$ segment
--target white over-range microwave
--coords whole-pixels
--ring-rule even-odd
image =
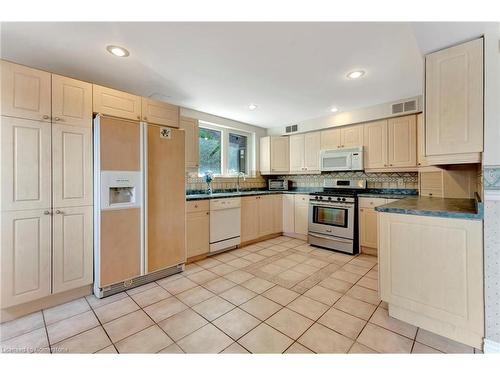
[[[363,170],[363,147],[356,147],[354,148],[326,150],[321,150],[320,157],[321,171],[359,171]]]

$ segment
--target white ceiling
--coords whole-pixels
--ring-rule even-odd
[[[147,96],[154,94],[158,99],[224,117],[264,127],[281,126],[312,118],[328,115],[330,107],[335,106],[344,111],[422,94],[423,53],[481,33],[482,24],[471,24],[463,29],[462,24],[396,23],[335,23],[3,23],[1,36],[2,58],[81,79]],[[118,58],[109,54],[104,48],[110,44],[122,45],[130,51],[130,58]],[[347,80],[344,74],[355,69],[366,69],[367,75],[358,81]],[[247,109],[251,102],[259,107],[254,112]]]

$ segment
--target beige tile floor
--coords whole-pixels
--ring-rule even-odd
[[[384,303],[379,300],[377,289],[377,259],[368,255],[351,256],[311,247],[303,241],[286,237],[280,237],[214,256],[186,266],[185,272],[101,300],[90,296],[29,315],[1,325],[1,352],[85,353],[354,353],[474,353],[474,349],[389,317]]]

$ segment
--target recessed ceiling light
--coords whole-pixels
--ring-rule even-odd
[[[337,107],[333,107],[329,110],[333,113],[338,112],[338,108]]]
[[[257,107],[257,105],[255,104],[251,104],[248,106],[249,110],[253,110],[252,111],[256,109]]]
[[[350,72],[347,74],[347,78],[352,79],[357,79],[361,77],[365,74],[365,71],[361,70],[358,70]]]
[[[119,46],[109,45],[106,48],[108,52],[118,57],[125,57],[129,56],[129,51],[124,48]]]

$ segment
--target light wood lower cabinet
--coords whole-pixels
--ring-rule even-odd
[[[282,218],[283,226],[283,232],[290,234],[295,232],[295,212],[294,214],[295,206],[295,199],[293,194],[283,194],[282,199],[282,206],[283,220]]]
[[[258,196],[251,196],[249,197],[243,197],[241,200],[241,243],[253,240],[259,237],[259,207]]]
[[[241,241],[242,243],[254,240],[261,237],[272,234],[281,232],[282,224],[281,211],[282,213],[281,195],[260,195],[258,196],[243,197],[241,200]]]
[[[55,208],[53,212],[53,223],[52,227],[53,239],[53,293],[58,293],[85,285],[91,284],[93,280],[93,226],[92,222],[93,214],[92,206],[87,206],[83,207],[65,207]]]
[[[199,201],[191,201],[186,203],[186,240],[187,258],[191,258],[197,256],[209,253],[209,235],[210,219],[209,200],[201,200]]]
[[[1,213],[1,284],[1,307],[4,308],[38,299],[51,294],[51,221],[50,208],[45,209],[5,212]]]
[[[274,211],[274,203],[275,197],[271,195],[262,195],[257,197],[258,199],[258,212],[259,216],[258,219],[259,233],[259,237],[265,236],[273,233],[275,226],[274,222],[275,218]]]
[[[294,233],[304,236],[307,236],[308,230],[308,223],[309,201],[309,195],[298,194],[294,196]]]
[[[283,226],[283,196],[282,194],[278,194],[273,196],[273,222],[274,228],[273,233],[280,233],[284,231]]]
[[[361,246],[371,248],[378,248],[377,239],[377,213],[374,209],[368,208],[359,208],[359,242]]]
[[[385,213],[379,213],[379,278],[381,299],[389,304],[389,315],[427,330],[474,347],[481,348],[484,334],[483,266],[482,221]]]

